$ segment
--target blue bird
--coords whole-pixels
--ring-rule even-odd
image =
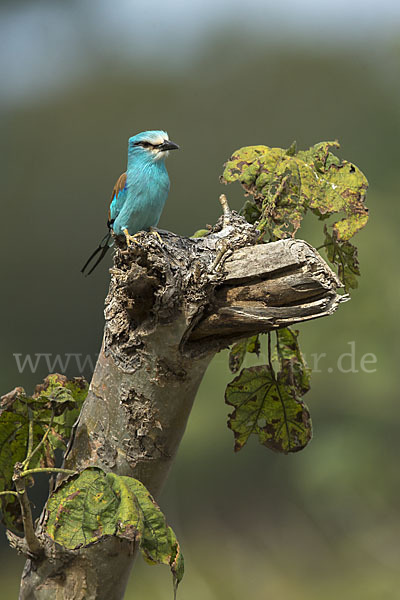
[[[154,130],[140,133],[129,139],[127,171],[118,178],[112,192],[107,224],[109,231],[89,258],[81,270],[83,274],[91,261],[100,253],[95,263],[86,275],[89,275],[104,257],[108,249],[112,244],[112,232],[116,235],[125,235],[127,246],[131,241],[135,241],[135,235],[140,231],[153,229],[158,223],[169,192],[170,184],[168,173],[165,166],[165,159],[168,155],[170,150],[179,149],[178,145],[169,140],[168,134],[163,131]]]

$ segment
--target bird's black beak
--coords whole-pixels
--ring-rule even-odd
[[[179,146],[175,143],[169,140],[167,140],[161,144],[159,148],[161,151],[165,151],[179,149]]]

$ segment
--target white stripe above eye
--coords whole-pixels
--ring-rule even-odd
[[[155,136],[157,137],[152,137],[147,140],[145,141],[147,141],[153,145],[159,145],[169,139],[168,136],[163,137],[161,136]]]

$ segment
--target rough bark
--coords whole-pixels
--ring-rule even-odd
[[[129,249],[117,240],[109,292],[106,299],[104,336],[101,350],[87,397],[65,459],[65,467],[75,469],[95,466],[141,480],[156,498],[167,476],[183,434],[196,392],[209,362],[217,351],[242,337],[333,313],[344,298],[335,292],[340,283],[335,275],[316,252],[305,242],[289,239],[264,245],[254,245],[258,235],[254,228],[225,206],[223,216],[208,236],[197,239],[183,238],[167,232],[161,232],[162,244],[151,234],[144,234]],[[28,559],[22,578],[20,598],[24,600],[71,599],[122,599],[133,561],[134,549],[127,541],[109,539],[78,551],[64,551],[49,543],[42,530],[45,519],[44,513],[36,533],[44,545],[44,555]]]

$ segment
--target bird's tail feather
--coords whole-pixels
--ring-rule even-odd
[[[99,245],[96,249],[90,256],[83,267],[80,272],[86,275],[84,276],[89,276],[105,256],[109,248],[109,242],[111,238],[111,232],[108,232],[101,241]],[[94,264],[86,274],[85,271],[91,262],[97,255],[98,253],[99,256]]]

